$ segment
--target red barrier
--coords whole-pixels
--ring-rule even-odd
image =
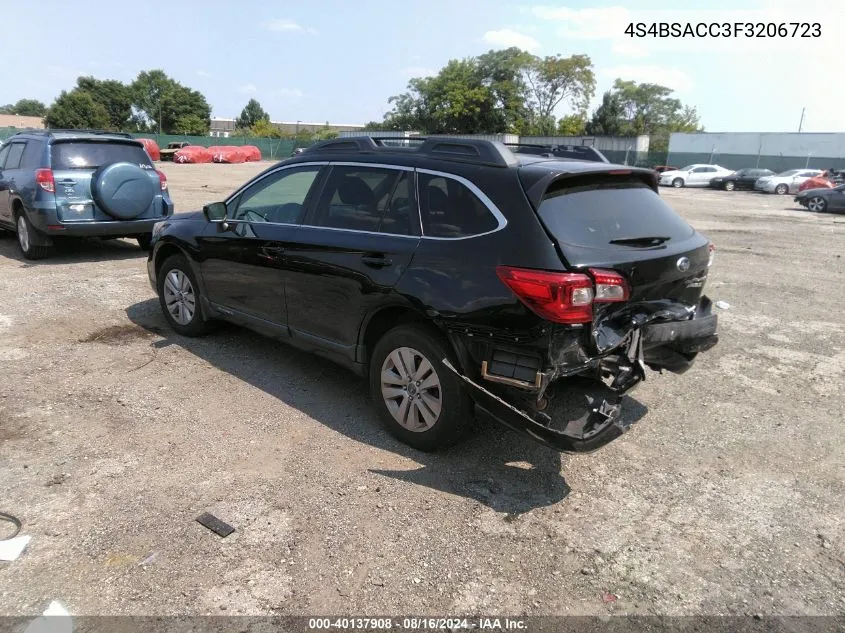
[[[825,177],[821,176],[817,176],[808,179],[803,183],[799,186],[799,191],[803,191],[808,189],[823,188],[833,188],[833,183]]]
[[[153,139],[143,138],[139,138],[135,139],[141,142],[153,161],[160,161],[160,149],[157,143]]]
[[[212,154],[209,149],[201,146],[187,146],[177,151],[174,155],[174,162],[179,163],[211,163],[213,159]]]
[[[254,162],[261,161],[262,157],[260,149],[256,146],[252,145],[245,145],[240,148],[246,152],[246,160],[249,162]]]
[[[213,146],[208,148],[212,155],[213,162],[218,163],[242,163],[247,161],[247,154],[241,147],[235,146]]]

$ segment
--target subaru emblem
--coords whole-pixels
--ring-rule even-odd
[[[682,257],[677,260],[676,265],[679,271],[686,272],[690,267],[690,261],[688,257]]]

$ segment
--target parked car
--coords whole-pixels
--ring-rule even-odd
[[[741,169],[733,173],[722,176],[718,176],[710,180],[709,187],[717,189],[723,189],[729,191],[737,189],[745,189],[752,190],[757,179],[764,177],[775,175],[773,171],[767,169],[749,168],[747,169]]]
[[[806,169],[792,169],[780,173],[776,175],[759,178],[754,185],[754,190],[770,193],[775,193],[781,195],[788,193],[795,193],[803,182],[808,179],[822,174],[822,170]]]
[[[297,156],[298,155],[305,151],[306,148],[300,147],[297,148],[296,147],[292,153],[291,152],[291,157]]]
[[[0,226],[16,232],[21,252],[28,260],[48,256],[55,240],[67,236],[133,237],[143,249],[149,248],[153,225],[158,221],[173,214],[174,206],[168,193],[166,175],[156,170],[142,143],[128,135],[87,131],[40,130],[21,132],[10,137],[0,152]]]
[[[523,144],[505,144],[510,150],[517,154],[524,154],[571,160],[578,160],[609,163],[609,161],[602,152],[594,147],[590,146]]]
[[[676,188],[685,187],[704,187],[708,186],[711,179],[715,177],[729,175],[732,171],[718,165],[692,164],[677,170],[666,171],[660,174],[659,185],[670,185]]]
[[[460,437],[470,422],[473,406],[514,430],[561,451],[593,451],[620,435],[629,425],[621,415],[621,396],[645,378],[645,366],[681,373],[691,367],[697,354],[717,344],[717,319],[702,291],[712,259],[712,245],[660,199],[653,170],[602,163],[516,155],[499,143],[475,139],[421,138],[415,148],[385,147],[378,138],[360,137],[322,142],[256,176],[222,202],[208,204],[202,212],[176,216],[156,224],[147,270],[167,321],[176,332],[189,337],[205,334],[214,319],[237,323],[325,356],[367,377],[376,408],[390,432],[417,449],[432,450]],[[584,403],[583,415],[550,415],[550,399],[573,376],[608,382],[612,395]]]
[[[810,189],[799,192],[793,200],[811,211],[816,212],[824,212],[828,211],[839,212],[845,211],[845,183],[832,188]]]
[[[191,143],[187,141],[175,141],[167,144],[165,148],[160,149],[160,161],[166,161],[173,162],[176,154],[179,150],[191,145]]]

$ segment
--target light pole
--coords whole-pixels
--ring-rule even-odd
[[[302,121],[298,120],[296,121],[295,132],[295,149],[298,144],[298,140],[299,126],[301,122]]]

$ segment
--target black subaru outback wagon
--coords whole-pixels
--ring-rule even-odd
[[[384,139],[361,137],[323,142],[263,172],[222,202],[207,205],[202,212],[175,216],[156,225],[147,269],[165,316],[175,331],[188,337],[205,333],[213,320],[228,320],[322,355],[367,376],[374,403],[389,430],[410,446],[429,451],[458,438],[471,422],[474,407],[519,432],[561,451],[591,451],[619,436],[629,424],[621,413],[621,396],[645,378],[646,367],[680,373],[690,368],[697,354],[717,344],[717,322],[702,291],[712,260],[712,245],[659,198],[654,171],[602,163],[518,154],[496,142],[439,137],[415,140],[414,147],[390,147]],[[558,386],[577,377],[603,382],[609,397],[591,400],[583,415],[550,415],[549,401]]]

